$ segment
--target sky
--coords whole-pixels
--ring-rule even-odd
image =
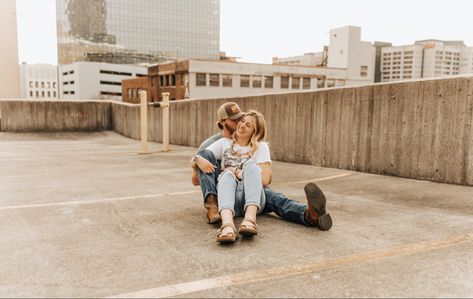
[[[413,44],[415,40],[429,39],[454,40],[463,40],[467,46],[473,47],[473,1],[467,0],[399,0],[393,1],[375,0],[235,0],[221,0],[220,49],[226,52],[228,56],[237,56],[241,62],[271,63],[273,57],[281,57],[301,55],[308,52],[321,52],[324,45],[328,45],[330,29],[350,25],[362,27],[362,41],[384,41],[399,45]],[[57,64],[55,0],[17,0],[17,12],[19,55],[19,62]]]

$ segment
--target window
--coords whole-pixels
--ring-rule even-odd
[[[196,86],[206,86],[206,73],[196,73]]]
[[[282,88],[287,89],[289,86],[289,77],[283,76],[285,77],[281,77],[281,89],[284,89]]]
[[[334,87],[335,85],[335,80],[333,79],[327,79],[327,87]]]
[[[121,94],[123,93],[117,92],[111,92],[105,91],[101,91],[100,94],[103,95],[119,96],[123,95]],[[71,91],[71,94],[74,94],[74,91]]]
[[[33,91],[30,91],[29,93],[30,97],[33,97]]]
[[[158,77],[156,76],[152,76],[151,81],[151,87],[156,87],[158,84]]]
[[[47,97],[50,98],[51,98],[51,93],[49,90],[47,93]]]
[[[38,88],[39,86],[39,82],[36,81],[35,83],[35,87]]]
[[[273,88],[273,76],[265,76],[264,79],[265,77],[264,86],[266,88]]]
[[[45,92],[43,90],[41,93],[42,98],[46,97],[45,96]]]
[[[57,94],[55,90],[53,93],[53,97],[56,98],[57,96]]]
[[[169,85],[171,86],[175,86],[176,80],[175,74],[173,74],[169,76],[169,80],[170,78],[169,83],[170,83]]]
[[[364,65],[361,65],[360,68],[360,76],[363,77],[367,77],[368,75],[368,66]]]
[[[252,87],[255,88],[261,88],[262,86],[262,80],[261,76],[252,76]]]
[[[300,78],[298,77],[293,77],[292,80],[292,89],[300,89]]]
[[[317,88],[324,88],[325,86],[325,79],[323,78],[317,78]]]
[[[232,75],[228,74],[223,74],[222,77],[222,86],[225,87],[232,87]]]
[[[37,91],[35,92],[36,98],[39,98],[39,91]]]
[[[41,88],[44,88],[45,87],[45,83],[43,82],[41,82]]]
[[[56,88],[56,82],[53,82],[53,88]]]
[[[213,86],[218,87],[220,86],[219,78],[219,74],[210,74],[209,77],[209,86]]]
[[[33,88],[33,82],[31,81],[29,81],[29,87],[32,88]]]
[[[310,83],[311,79],[309,78],[303,78],[303,89],[310,89]]]
[[[249,87],[250,85],[250,76],[248,75],[240,75],[240,87]]]
[[[109,71],[105,70],[100,70],[100,74],[108,74],[117,75],[128,76],[132,76],[132,73],[126,72]],[[69,72],[72,74],[73,74],[73,71]]]
[[[104,81],[103,81],[100,81],[100,84],[107,85],[112,85],[121,86],[121,82]]]

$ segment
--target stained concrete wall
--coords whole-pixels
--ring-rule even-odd
[[[111,102],[105,101],[61,101],[53,100],[49,101],[41,100],[0,100],[0,130],[6,132],[34,132],[45,131],[49,132],[66,131],[89,131],[112,130],[112,123]]]
[[[462,77],[449,79],[379,84],[361,87],[352,87],[286,94],[278,94],[231,99],[240,104],[243,110],[256,109],[265,115],[269,132],[268,136],[273,160],[283,161],[428,180],[449,183],[473,185],[473,77]],[[171,130],[170,139],[171,144],[198,146],[204,139],[218,131],[215,124],[217,120],[216,112],[218,107],[228,99],[192,100],[171,102],[170,111]],[[127,137],[140,139],[139,105],[112,102],[110,106],[110,128]],[[26,126],[20,122],[12,123],[11,118],[45,114],[46,109],[56,109],[51,115],[63,113],[61,108],[40,106],[45,104],[18,103],[21,111],[12,116],[3,110],[5,103],[0,101],[0,112],[2,116],[2,130],[12,131],[41,130],[39,126],[44,122],[37,121]],[[148,108],[149,137],[150,141],[162,141],[161,108]],[[4,116],[8,125],[4,127]]]

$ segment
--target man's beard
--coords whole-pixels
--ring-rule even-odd
[[[236,128],[232,128],[228,125],[225,123],[224,122],[224,126],[232,135],[236,130]]]

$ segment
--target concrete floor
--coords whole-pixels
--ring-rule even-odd
[[[328,208],[334,220],[334,228],[326,232],[283,221],[273,214],[259,217],[260,234],[252,240],[240,239],[232,246],[222,246],[215,243],[216,226],[206,224],[199,188],[191,186],[188,162],[196,149],[174,145],[170,153],[160,153],[160,144],[150,144],[151,155],[137,155],[141,144],[112,132],[97,133],[25,134],[0,133],[0,297],[300,297],[473,297],[473,188],[309,166],[273,162],[274,179],[272,188],[305,203],[303,187],[307,181],[316,181],[328,198]]]

